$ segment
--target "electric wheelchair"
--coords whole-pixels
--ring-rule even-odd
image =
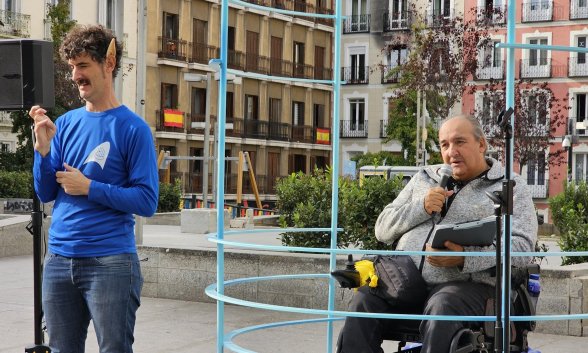
[[[461,329],[452,339],[450,353],[489,352],[494,352],[494,341],[495,321],[480,322],[478,327]],[[533,301],[527,290],[529,274],[540,274],[540,268],[538,264],[530,264],[523,267],[513,267],[511,271],[511,306],[510,310],[511,316],[534,316],[536,312],[536,301]],[[417,353],[421,351],[420,345],[408,345],[408,343],[420,343],[421,339],[419,330],[420,320],[397,320],[398,329],[393,332],[387,332],[382,339],[399,342],[397,353]],[[527,334],[535,329],[535,321],[510,321],[510,352],[527,352],[528,348]],[[354,288],[354,278],[347,276],[346,272],[349,268],[349,264],[346,270],[333,271],[332,275],[340,284],[342,288]],[[494,299],[490,299],[486,304],[486,316],[495,316]]]

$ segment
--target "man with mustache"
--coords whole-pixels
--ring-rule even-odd
[[[432,218],[438,224],[451,224],[481,219],[494,214],[494,205],[485,193],[501,190],[504,172],[500,162],[486,156],[487,142],[479,122],[471,116],[456,116],[445,121],[439,131],[439,142],[443,161],[452,167],[452,174],[447,185],[447,190],[439,186],[441,165],[427,166],[414,176],[394,201],[381,212],[375,224],[375,234],[379,241],[391,244],[397,242],[396,250],[417,251],[439,251],[431,247]],[[484,316],[487,300],[495,296],[493,269],[496,263],[495,257],[447,256],[416,256],[411,257],[427,284],[428,296],[424,303],[411,307],[398,303],[391,303],[371,292],[367,286],[360,287],[355,293],[350,305],[350,311],[367,312],[463,316]],[[392,332],[409,324],[393,320],[348,317],[339,337],[337,353],[382,353],[381,344],[387,332]],[[516,174],[514,192],[514,214],[512,218],[512,252],[533,252],[538,226],[532,199],[524,179]],[[460,329],[481,324],[456,321],[428,320],[421,322],[422,353],[448,353],[454,336]],[[444,251],[468,252],[488,251],[495,252],[495,246],[463,246],[447,241]],[[531,257],[513,257],[511,265],[520,266],[530,263]]]
[[[136,312],[140,304],[140,294],[143,281],[135,244],[133,214],[151,216],[156,210],[158,198],[158,177],[154,144],[150,129],[143,119],[118,102],[113,87],[115,78],[120,68],[122,47],[110,30],[100,26],[76,26],[65,37],[60,48],[60,54],[70,67],[72,77],[86,106],[65,113],[53,123],[46,115],[46,111],[38,106],[32,107],[29,114],[35,123],[35,145],[34,172],[35,190],[43,203],[55,200],[52,222],[49,232],[49,244],[44,266],[42,295],[43,307],[49,335],[49,345],[54,353],[83,353],[90,319],[93,323],[101,353],[132,353]]]

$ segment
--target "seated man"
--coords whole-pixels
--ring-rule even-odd
[[[485,157],[487,142],[478,120],[467,116],[456,116],[445,121],[439,131],[439,140],[443,161],[452,167],[452,174],[446,190],[438,185],[440,165],[428,166],[414,176],[394,201],[383,209],[375,225],[375,235],[379,240],[390,244],[398,240],[397,249],[409,251],[436,251],[430,246],[432,230],[431,217],[438,223],[449,224],[480,219],[494,214],[494,205],[485,192],[501,190],[504,171],[499,161]],[[428,298],[422,306],[411,308],[401,307],[372,294],[367,286],[361,287],[355,294],[350,305],[350,311],[394,313],[423,313],[427,315],[484,315],[487,300],[494,297],[495,277],[490,273],[496,262],[494,257],[428,256],[412,256],[413,261],[421,271],[429,290]],[[339,337],[337,353],[382,353],[381,344],[386,332],[393,332],[399,320],[394,320],[348,317]],[[536,242],[537,226],[535,211],[531,196],[524,180],[518,174],[515,178],[514,197],[514,214],[512,220],[512,251],[532,251]],[[461,328],[470,326],[466,321],[421,321],[422,353],[437,353],[448,352],[452,338]],[[461,252],[476,251],[495,252],[495,247],[462,246],[448,241],[444,244],[448,250]],[[516,266],[530,263],[530,257],[513,257],[512,264]]]

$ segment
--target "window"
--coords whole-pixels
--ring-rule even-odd
[[[489,127],[493,126],[497,124],[497,118],[504,105],[504,100],[501,93],[484,92],[480,97],[479,104],[477,108],[479,112],[481,119],[481,123],[483,127]]]
[[[162,36],[167,39],[172,39],[177,41],[179,33],[179,22],[178,15],[164,12],[163,19],[163,31]]]
[[[547,50],[529,49],[529,66],[542,66],[547,65]],[[548,45],[548,38],[541,38],[539,39],[530,39],[528,44],[541,45]]]
[[[523,108],[526,102],[526,108],[525,109],[528,113],[529,122],[535,121],[535,124],[540,125],[546,125],[548,122],[548,96],[546,93],[538,92],[531,92],[526,96],[526,100],[523,104]]]
[[[191,160],[189,161],[190,167],[190,171],[195,174],[199,175],[202,174],[203,164],[203,160]],[[203,150],[202,148],[192,148],[194,147],[190,148],[190,155],[192,156],[201,157],[204,155]]]
[[[350,73],[351,77],[348,79],[352,82],[361,82],[365,81],[366,71],[366,61],[365,54],[352,54],[350,57]]]
[[[325,118],[324,114],[325,110],[325,106],[322,104],[314,104],[313,107],[313,127],[320,127],[318,128],[326,127],[325,122]]]
[[[451,8],[451,1],[449,0],[433,0],[433,14],[437,17],[450,18]]]
[[[178,105],[177,85],[175,84],[161,83],[161,108],[163,109],[167,108],[176,109]]]
[[[390,28],[405,28],[407,25],[406,20],[407,22],[407,0],[390,0]]]
[[[208,23],[209,22],[197,19],[193,19],[192,48],[192,57],[195,62],[208,64],[209,56],[212,56],[212,53],[209,53],[208,42]]]
[[[282,38],[273,36],[271,37],[270,54],[270,73],[273,75],[282,75],[282,60],[283,42]]]
[[[369,28],[368,0],[351,0],[351,32],[367,31]]]
[[[259,101],[258,96],[250,95],[246,95],[245,98],[245,119],[250,120],[258,120],[258,105]]]
[[[234,96],[233,92],[227,92],[226,97],[226,113],[227,121],[230,117],[232,119],[234,116]]]
[[[355,131],[361,131],[365,130],[365,99],[361,98],[359,99],[350,99],[350,130]]]
[[[293,61],[294,77],[303,78],[304,76],[304,49],[305,51],[304,43],[298,42],[294,42],[293,47]]]
[[[575,163],[575,172],[573,173],[576,181],[584,181],[588,182],[588,173],[587,169],[588,161],[588,154],[580,153],[578,153],[574,155]]]
[[[586,93],[579,93],[575,95],[575,110],[576,122],[584,122],[588,116],[588,94]]]
[[[227,48],[230,50],[235,50],[235,28],[233,27],[228,27],[228,39]]]
[[[198,88],[192,88],[192,101],[191,112],[192,116],[196,116],[203,117],[205,116],[206,102],[206,89]]]
[[[433,48],[431,49],[430,58],[430,68],[432,69],[432,73],[438,73],[441,75],[445,75],[446,70],[445,69],[448,63],[449,59],[449,44],[444,41],[440,41],[435,43]]]
[[[107,28],[114,29],[115,27],[115,9],[114,0],[106,0],[105,19],[105,24]]]
[[[586,48],[586,44],[587,36],[578,36],[577,39],[577,46],[582,48]],[[577,52],[577,63],[580,64],[586,64],[586,53]]]
[[[407,62],[408,49],[404,46],[400,46],[396,47],[392,47],[388,53],[387,57],[390,69],[392,69],[403,64]]]
[[[544,153],[538,153],[535,158],[528,161],[527,170],[527,185],[545,185],[546,180],[545,179],[546,166],[546,162]]]
[[[486,68],[487,67],[502,67],[502,54],[501,49],[496,47],[496,43],[497,44],[502,42],[499,40],[492,40],[487,47],[483,48],[482,53],[482,67]]]
[[[280,122],[281,118],[281,99],[274,98],[270,98],[269,103],[269,121],[272,122],[276,123]]]
[[[259,34],[251,31],[246,31],[246,70],[251,71],[258,71],[259,59],[260,61],[259,54]]]
[[[293,101],[292,104],[292,125],[295,126],[303,126],[305,122],[304,115],[304,103],[302,102]]]
[[[325,55],[325,47],[317,46],[315,46],[315,53],[314,57],[315,65],[315,79],[329,79],[326,74],[324,69]]]
[[[10,150],[10,143],[8,142],[0,142],[0,152],[9,152]]]

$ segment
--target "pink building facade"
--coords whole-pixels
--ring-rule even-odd
[[[545,156],[548,151],[537,151],[537,158],[521,169],[517,165],[514,170],[527,179],[539,213],[543,216],[546,222],[550,222],[548,211],[548,198],[561,193],[568,174],[568,161],[571,156],[571,179],[588,181],[588,55],[583,53],[539,50],[515,50],[515,80],[532,78],[534,87],[525,87],[521,96],[526,101],[523,105],[532,115],[536,115],[537,124],[554,123],[555,115],[563,115],[554,135],[552,150],[561,150],[563,137],[569,133],[567,126],[572,126],[578,137],[571,149],[564,152],[561,165],[546,164]],[[588,36],[588,0],[523,0],[516,3],[516,43],[562,46],[585,47]],[[487,85],[492,80],[505,80],[506,50],[489,46],[479,52],[478,69],[471,82],[476,88],[475,93],[465,93],[462,102],[462,110],[466,113],[475,113],[485,119],[494,119],[503,108],[497,105],[498,95],[505,95],[502,91],[488,92]],[[506,41],[506,0],[466,0],[464,4],[466,18],[475,19],[480,23],[491,26],[490,36],[493,43]],[[538,86],[546,82],[554,96],[566,109],[557,112],[557,107],[538,109],[547,106],[547,99]]]

